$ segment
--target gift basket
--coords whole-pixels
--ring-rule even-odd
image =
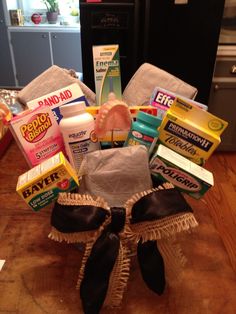
[[[131,79],[125,90],[121,94],[119,60],[116,49],[110,60],[98,59],[101,52],[96,50],[95,76],[96,86],[96,94],[77,78],[74,71],[52,66],[36,78],[18,93],[17,100],[28,109],[9,120],[9,127],[22,153],[28,162],[29,170],[18,178],[16,190],[33,211],[39,211],[51,203],[51,228],[49,238],[56,241],[82,245],[83,256],[77,284],[84,312],[88,314],[99,313],[102,307],[120,307],[129,282],[129,277],[133,258],[137,259],[144,283],[151,290],[159,295],[164,292],[167,280],[166,269],[177,276],[186,261],[176,236],[181,233],[187,234],[198,225],[192,209],[185,198],[185,193],[199,200],[214,183],[213,174],[203,168],[205,163],[220,142],[220,136],[227,126],[227,122],[207,112],[207,106],[194,101],[197,89],[176,77],[148,63],[141,65]]]

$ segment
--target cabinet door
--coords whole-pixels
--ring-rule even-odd
[[[209,112],[225,120],[229,123],[228,126],[221,136],[222,141],[217,150],[226,151],[236,151],[236,140],[235,142],[236,128],[236,80],[232,81],[232,80],[226,78],[222,78],[218,80],[216,78],[213,82],[208,107]]]
[[[11,32],[11,39],[14,55],[16,70],[16,76],[18,80],[18,86],[25,86],[37,76],[52,65],[50,49],[49,38],[49,33],[45,32]]]
[[[0,86],[5,87],[9,86],[13,86],[15,85],[15,81],[12,63],[10,51],[9,43],[6,24],[5,21],[3,11],[3,5],[1,1],[0,3],[0,67],[1,71],[0,78]]]
[[[53,64],[55,64],[61,67],[69,69],[73,69],[77,72],[81,72],[82,74],[82,65],[81,46],[81,42],[80,33],[78,32],[69,33],[61,32],[60,32],[51,33],[52,52],[53,56]]]

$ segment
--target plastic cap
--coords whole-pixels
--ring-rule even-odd
[[[151,125],[156,128],[159,127],[162,121],[162,119],[158,118],[158,117],[144,112],[140,110],[137,115],[137,119],[147,123]]]
[[[75,102],[60,106],[60,112],[63,116],[66,115],[70,115],[83,111],[85,111],[86,107],[84,100],[79,102]]]

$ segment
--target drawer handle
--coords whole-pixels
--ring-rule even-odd
[[[53,35],[53,38],[56,39],[58,37],[55,35]]]
[[[233,65],[231,69],[231,74],[236,74],[236,65]]]
[[[219,90],[219,85],[217,84],[214,85],[214,89],[215,91]]]
[[[42,38],[46,38],[47,37],[45,33],[44,35],[43,33]]]

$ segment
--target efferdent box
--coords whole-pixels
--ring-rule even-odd
[[[227,126],[227,122],[208,112],[201,109],[195,105],[177,96],[176,98],[165,116],[159,129],[160,133],[158,142],[170,148],[199,165],[203,165],[206,160],[210,157],[213,152],[221,142],[220,136]]]
[[[157,149],[152,158],[150,162],[150,168],[151,174],[160,180],[166,182],[170,182],[177,188],[182,192],[186,193],[196,199],[200,198],[207,192],[210,187],[214,185],[214,181],[213,174],[209,171],[198,165],[192,162],[188,159],[184,157],[170,149],[160,144]]]
[[[79,185],[77,176],[75,171],[67,160],[64,156],[62,152],[59,153],[38,165],[20,176],[19,176],[16,189],[17,192],[23,199],[34,211],[38,211],[49,204],[53,201],[57,199],[59,192],[67,192],[75,188]]]
[[[171,106],[176,98],[176,97],[180,97],[184,100],[188,101],[188,102],[193,104],[204,110],[207,110],[208,108],[207,106],[203,104],[179,95],[173,92],[160,87],[156,87],[153,92],[150,99],[150,105],[155,107],[157,110],[157,117],[163,119],[167,111]]]
[[[50,107],[44,105],[33,110],[28,110],[24,112],[13,118],[10,122],[10,129],[18,145],[21,150],[27,161],[29,166],[32,167],[51,157],[52,156],[61,151],[65,152],[65,150],[62,136],[60,131],[59,126],[54,117],[54,115]]]
[[[101,46],[99,45],[97,46],[93,46],[93,55],[94,73],[96,93],[96,102],[99,106],[111,99],[115,98],[121,100],[122,96],[121,85],[120,64],[119,51],[119,45],[105,45]]]

